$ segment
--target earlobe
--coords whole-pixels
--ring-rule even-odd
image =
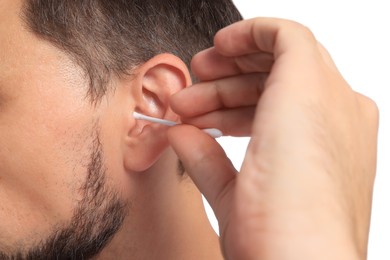
[[[134,110],[143,114],[173,121],[177,121],[179,117],[171,111],[169,103],[170,96],[191,84],[190,74],[187,67],[180,59],[173,55],[169,54],[162,54],[156,56],[138,68],[136,72],[136,76],[132,83],[132,87],[136,87],[136,97],[134,101]],[[166,134],[167,126],[164,126],[141,120],[135,120],[132,118],[133,122],[132,126],[128,133],[124,156],[125,166],[128,171],[135,172],[142,172],[146,170],[154,164],[168,145]],[[132,117],[132,110],[127,113]]]

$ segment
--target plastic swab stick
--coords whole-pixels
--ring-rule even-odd
[[[135,112],[133,112],[133,117],[138,120],[143,120],[151,122],[169,126],[173,126],[178,125],[178,123],[171,121],[157,118],[148,116]],[[218,138],[223,136],[223,132],[218,129],[214,128],[208,128],[206,129],[202,129],[202,131],[203,131],[209,135],[214,138]]]

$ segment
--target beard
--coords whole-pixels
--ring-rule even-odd
[[[128,204],[121,199],[118,193],[106,183],[106,170],[104,163],[102,145],[99,138],[99,133],[98,129],[92,139],[89,162],[87,164],[87,177],[85,182],[80,189],[83,197],[77,206],[71,219],[68,223],[56,226],[47,238],[42,240],[37,245],[27,249],[21,249],[17,252],[10,254],[0,252],[0,260],[20,260],[29,259],[33,260],[64,259],[70,260],[89,259],[98,255],[101,251],[110,241],[122,225],[126,216],[128,211]]]

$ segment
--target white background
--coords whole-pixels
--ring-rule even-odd
[[[369,260],[390,259],[390,165],[390,137],[390,17],[389,0],[329,0],[325,1],[307,0],[270,0],[266,1],[254,0],[234,0],[237,6],[245,18],[258,16],[277,17],[291,19],[302,23],[311,29],[319,40],[329,51],[345,78],[355,90],[375,100],[379,107],[381,114],[379,136],[378,165],[374,196],[369,247]],[[240,139],[224,138],[220,141],[238,169],[244,155],[248,139]],[[217,223],[208,207],[209,216],[213,225],[217,230]]]

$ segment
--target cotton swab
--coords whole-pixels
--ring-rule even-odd
[[[137,112],[133,112],[133,117],[137,120],[143,120],[151,122],[169,126],[173,126],[178,125],[178,123],[171,121],[157,118],[149,116],[144,115]],[[208,128],[206,129],[202,129],[202,131],[203,131],[209,135],[214,138],[218,138],[223,136],[223,132],[218,129],[214,128]]]

